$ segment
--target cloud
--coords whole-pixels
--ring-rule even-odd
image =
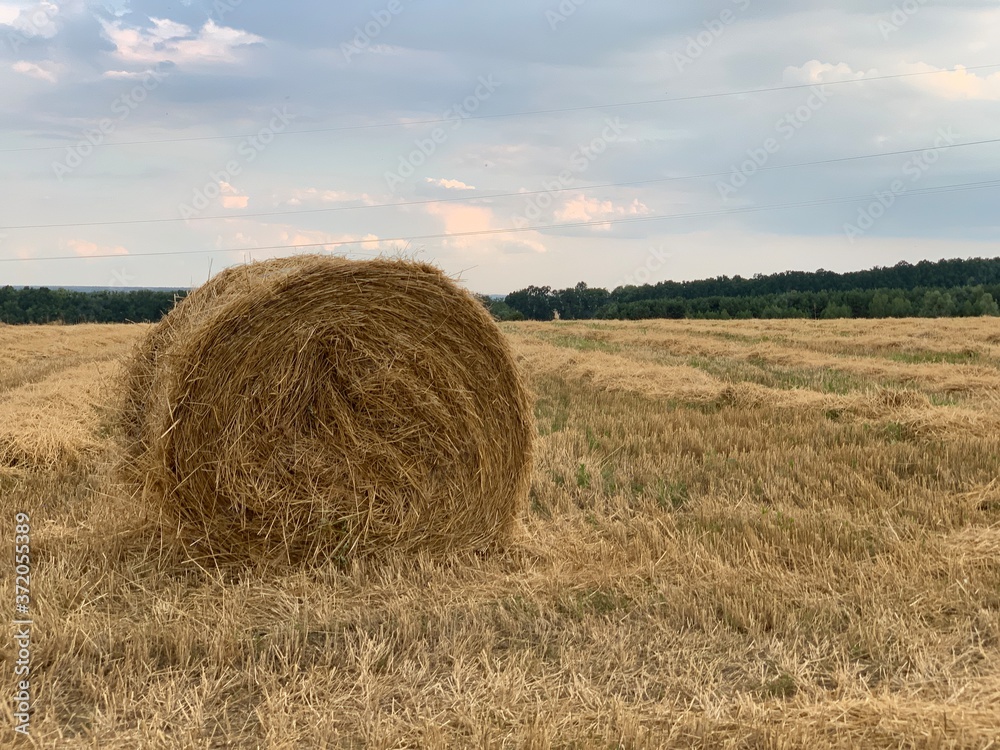
[[[482,232],[498,228],[493,210],[489,207],[452,204],[428,204],[426,208],[428,213],[442,220],[445,232],[449,234],[461,234],[471,232]],[[469,246],[477,241],[475,237],[456,237],[453,241],[457,245]]]
[[[278,236],[282,244],[295,245],[312,245],[323,242],[322,246],[309,248],[310,252],[327,250],[340,253],[346,251],[351,244],[359,243],[359,247],[369,254],[375,251],[383,245],[377,234],[370,233],[362,234],[340,233],[332,233],[320,231],[314,231],[291,228],[292,229],[281,230]]]
[[[58,29],[54,21],[60,12],[59,6],[50,2],[42,2],[27,8],[6,4],[0,4],[0,23],[15,27],[24,37],[50,39],[56,36]]]
[[[841,81],[859,79],[869,76],[878,75],[878,71],[873,69],[866,72],[853,70],[850,65],[842,62],[837,64],[823,63],[818,60],[813,59],[800,66],[789,66],[784,69],[782,77],[784,82],[790,84],[813,83],[817,84],[835,81]]]
[[[308,229],[288,223],[269,223],[238,215],[228,219],[214,230],[207,227],[198,232],[200,239],[195,241],[202,246],[211,246],[218,250],[230,250],[233,258],[261,260],[274,257],[283,257],[298,253],[319,253],[326,252],[337,255],[371,257],[384,253],[392,253],[398,250],[401,243],[382,239],[379,234],[370,232],[333,232],[317,229]]]
[[[166,41],[186,37],[190,37],[191,33],[190,27],[173,21],[169,19],[164,19],[153,17],[149,18],[155,27],[149,32],[150,36],[159,40]]]
[[[928,73],[932,75],[914,77],[908,82],[918,89],[949,101],[964,100],[1000,100],[1000,71],[981,76],[969,71],[962,65],[957,65],[952,69],[934,66],[923,62],[896,65],[884,72],[873,69],[866,72],[856,71],[845,63],[833,64],[812,60],[802,65],[785,67],[782,79],[789,83],[824,83],[833,81],[852,80],[881,75]]]
[[[475,190],[475,187],[458,180],[448,179],[441,179],[425,178],[425,181],[430,184],[447,189],[456,190]]]
[[[92,242],[84,240],[70,240],[65,244],[72,252],[81,257],[91,257],[99,255],[128,255],[129,251],[124,246],[102,246]]]
[[[0,24],[13,26],[14,22],[21,13],[21,9],[20,7],[5,3],[0,3]]]
[[[128,62],[149,63],[170,60],[179,65],[195,63],[234,63],[237,59],[236,51],[240,48],[264,42],[264,38],[248,32],[218,25],[212,20],[207,21],[196,34],[188,26],[167,19],[151,18],[153,29],[128,28],[123,20],[101,22],[105,35],[115,46],[118,57]]]
[[[586,222],[603,219],[611,219],[651,214],[650,208],[637,198],[624,205],[615,205],[611,200],[599,200],[581,194],[564,202],[563,206],[555,211],[554,215],[557,221],[574,222]],[[595,231],[609,231],[612,227],[611,222],[596,225],[591,228]]]
[[[49,61],[44,61],[39,64],[26,61],[19,61],[10,66],[14,71],[33,78],[46,81],[50,83],[57,83],[57,73],[62,67]]]
[[[958,65],[952,70],[931,66],[923,62],[905,66],[905,72],[919,72],[942,71],[938,74],[918,77],[913,80],[920,89],[949,101],[966,100],[977,100],[996,101],[1000,100],[1000,71],[980,76],[966,70],[964,66]]]
[[[477,251],[481,253],[496,253],[513,254],[530,252],[543,253],[547,251],[537,232],[526,232],[509,234],[498,233],[446,238],[442,240],[442,245],[465,251]],[[449,234],[462,234],[470,232],[485,232],[502,228],[497,221],[494,211],[489,207],[454,204],[427,204],[426,209],[427,213],[442,220],[445,232]]]
[[[103,78],[114,80],[143,80],[153,76],[159,75],[152,68],[139,71],[134,71],[112,70],[105,71],[102,75]]]
[[[718,13],[703,6],[637,0],[626,17],[607,4],[586,3],[553,34],[538,6],[518,2],[477,7],[448,2],[446,14],[405,11],[368,46],[369,53],[346,62],[341,48],[371,17],[367,10],[343,3],[303,3],[292,14],[277,4],[243,2],[230,13],[212,12],[213,3],[109,0],[0,0],[0,21],[31,20],[24,8],[44,8],[31,35],[0,26],[1,135],[15,148],[77,146],[149,72],[171,64],[169,81],[119,123],[109,140],[151,142],[126,148],[95,148],[85,167],[56,187],[46,164],[64,153],[9,157],[0,202],[24,224],[169,216],[168,195],[181,195],[239,154],[240,142],[218,136],[256,132],[276,104],[296,113],[299,129],[332,132],[277,137],[267,153],[219,188],[212,212],[228,215],[224,221],[110,227],[88,237],[101,244],[158,252],[287,244],[304,233],[319,242],[509,228],[549,184],[571,189],[553,193],[529,224],[602,224],[427,240],[426,254],[452,271],[471,268],[481,290],[523,287],[532,283],[613,283],[643,259],[653,240],[677,249],[670,276],[766,272],[792,265],[858,267],[877,261],[847,247],[842,229],[857,207],[839,204],[662,222],[621,222],[644,213],[700,213],[720,207],[716,179],[678,179],[689,175],[727,173],[776,137],[782,150],[768,155],[768,168],[926,146],[939,126],[952,124],[962,140],[986,140],[995,129],[996,69],[968,69],[993,62],[1000,11],[983,12],[984,0],[924,7],[885,42],[877,22],[890,14],[859,3],[755,3],[680,76],[669,57]],[[760,169],[741,190],[734,205],[757,207],[864,194],[891,184],[912,156],[889,156],[804,168]],[[983,190],[900,199],[867,237],[936,237],[960,252],[982,250],[968,242],[998,237],[992,192]],[[477,76],[493,74],[503,85],[477,116],[585,106],[594,110],[468,120],[394,196],[385,187],[384,170],[434,128],[365,127],[438,118],[445,106],[472,92]],[[240,256],[204,254],[129,259],[141,284],[182,284]],[[1000,167],[1000,152],[986,145],[943,151],[927,184],[987,181]],[[107,283],[98,261],[59,264],[17,264],[9,269],[12,283]],[[831,101],[786,139],[775,124],[806,102],[811,86],[878,75],[942,70],[939,74],[830,87]],[[601,131],[606,115],[621,116],[629,133],[565,182],[572,152]],[[33,229],[0,243],[0,257],[23,245],[39,256],[73,254],[55,233]],[[603,104],[764,88],[803,84],[808,88],[603,111]],[[732,229],[723,243],[707,244],[681,233],[707,227]],[[245,213],[273,209],[303,212],[268,224]],[[797,238],[786,245],[762,246],[761,232]],[[480,191],[535,194],[471,202]],[[455,199],[450,208],[415,205],[425,199]],[[397,201],[411,205],[358,211],[353,208]],[[642,182],[618,191],[585,186]],[[876,260],[905,252],[901,241]],[[376,249],[374,244],[348,246],[360,255]]]
[[[307,188],[298,188],[291,191],[291,197],[284,202],[288,205],[293,206],[320,203],[355,203],[363,205],[373,205],[378,201],[367,193],[356,193],[340,190],[322,190],[312,187]]]
[[[223,207],[228,209],[235,208],[246,208],[249,201],[249,196],[243,194],[226,181],[220,181],[220,190],[221,200]]]

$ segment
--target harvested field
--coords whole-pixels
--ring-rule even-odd
[[[503,552],[432,557],[424,553],[264,572],[233,566],[199,567],[153,533],[149,510],[128,501],[110,479],[109,372],[148,326],[0,327],[0,515],[12,526],[15,512],[29,512],[32,526],[32,737],[43,748],[396,747],[986,748],[1000,745],[1000,331],[994,319],[877,321],[689,321],[516,323],[503,326],[536,396],[537,463],[521,536]],[[13,695],[13,645],[6,643],[3,688]],[[13,742],[9,700],[0,745]],[[13,599],[13,571],[0,577],[6,602]]]

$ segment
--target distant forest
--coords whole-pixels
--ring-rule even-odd
[[[156,322],[173,307],[175,300],[186,295],[186,291],[137,290],[129,291],[102,291],[86,292],[42,287],[16,289],[10,286],[0,287],[0,322],[11,324],[42,323],[95,323]]]
[[[565,289],[531,286],[486,303],[497,320],[606,319],[690,318],[711,319],[753,318],[835,318],[936,317],[1000,315],[1000,258],[986,259],[975,258],[905,263],[840,274],[822,269],[814,272],[791,271],[749,278],[724,276],[688,282],[663,281],[656,284],[622,286],[610,291],[581,284]]]
[[[1000,258],[978,259],[909,262],[842,274],[821,270],[813,272],[792,271],[749,278],[723,276],[686,282],[665,281],[650,285],[619,287],[611,291],[589,287],[583,282],[566,289],[530,286],[501,298],[479,297],[498,320],[604,319],[693,318],[710,319],[753,318],[835,318],[936,317],[1000,315]],[[0,322],[11,324],[36,323],[85,323],[154,322],[160,319],[187,291],[136,290],[84,292],[41,287],[18,289],[0,286]]]

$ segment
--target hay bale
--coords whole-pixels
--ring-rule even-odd
[[[481,304],[432,266],[397,260],[356,261],[308,255],[227,269],[180,302],[142,341],[126,370],[120,421],[126,482],[191,544],[212,557],[292,560],[392,548],[432,550],[485,548],[507,537],[526,498],[530,477],[532,422],[529,400],[505,338]]]

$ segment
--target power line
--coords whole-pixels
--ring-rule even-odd
[[[741,90],[613,103],[476,115],[465,117],[461,120],[484,120],[631,107],[774,92],[779,91],[914,77],[958,72],[958,68],[935,71],[926,71],[849,79],[839,81],[819,82],[768,87]],[[433,118],[403,122],[389,122],[300,130],[286,130],[272,133],[276,136],[355,131],[419,125],[441,124],[454,122],[454,118]],[[144,145],[252,138],[258,133],[233,134],[163,139],[96,143],[93,148],[101,148],[134,145]],[[0,149],[0,153],[10,153],[55,150],[71,147],[76,143],[65,143],[57,146],[24,147],[8,149]],[[983,70],[1000,67],[998,63],[993,64],[963,67],[961,71]]]
[[[207,254],[226,252],[242,252],[251,253],[257,251],[335,247],[376,243],[402,242],[508,234],[532,231],[538,231],[680,219],[701,218],[767,211],[820,206],[873,200],[873,194],[856,196],[833,197],[801,202],[743,207],[701,212],[608,219],[548,225],[542,225],[399,237],[364,239],[266,246],[140,253],[51,256],[36,258],[0,258],[0,263],[60,260],[80,260],[85,259],[150,257]],[[896,195],[895,199],[918,195],[926,195],[1000,187],[1000,180],[989,180],[916,189]]]
[[[104,221],[0,226],[0,231],[16,230],[129,225],[269,217],[280,216],[293,216],[333,212],[414,206],[458,202],[474,202],[502,198],[571,192],[617,187],[626,187],[731,175],[730,171],[679,176],[551,189],[487,194],[483,195],[410,201],[283,211],[276,211],[189,217],[173,217]],[[837,163],[955,148],[1000,143],[1000,138],[959,143],[849,156],[780,165],[761,166],[757,171],[775,170]]]

